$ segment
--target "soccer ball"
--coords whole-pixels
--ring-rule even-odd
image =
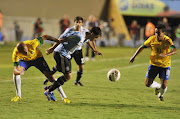
[[[107,77],[109,80],[114,82],[119,80],[121,75],[119,70],[115,69],[111,69],[107,74]]]

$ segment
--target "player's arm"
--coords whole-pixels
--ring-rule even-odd
[[[17,75],[24,75],[24,70],[20,70],[19,64],[18,66],[14,66],[14,74]]]
[[[144,44],[140,46],[135,53],[130,59],[129,63],[133,63],[136,57],[139,53],[143,51],[144,48],[147,48],[151,46],[151,42],[152,38],[153,38],[155,37],[150,37],[143,43]]]
[[[68,27],[59,38],[58,40],[59,42],[54,43],[52,47],[50,47],[47,51],[46,49],[46,53],[47,55],[52,53],[54,50],[59,44],[67,41],[66,36],[67,34],[70,30]]]
[[[164,57],[170,56],[176,54],[177,52],[176,47],[175,47],[173,42],[171,38],[168,38],[166,43],[168,43],[166,44],[170,46],[170,52],[169,52],[165,54],[163,53],[159,54],[159,56]]]
[[[99,52],[97,48],[94,40],[92,41],[89,40],[89,42],[87,42],[88,45],[93,51],[96,55],[100,55],[103,56],[103,54]]]
[[[44,36],[40,36],[42,37],[43,41],[48,40],[50,41],[59,42],[59,40],[51,36],[47,35],[42,35]]]
[[[19,75],[23,75],[24,73],[24,71],[19,69],[19,65],[20,67],[19,62],[19,58],[17,56],[17,49],[15,48],[12,55],[12,59],[14,66],[14,74]]]
[[[52,53],[57,46],[61,43],[60,40],[57,39],[51,36],[47,35],[43,35],[42,37],[43,41],[45,40],[54,41],[55,42],[53,46],[45,51],[47,55]]]
[[[129,62],[129,63],[133,63],[135,58],[136,58],[136,56],[146,47],[143,45],[141,45],[137,50],[133,56],[131,58]]]
[[[176,54],[177,52],[176,48],[174,45],[170,46],[171,50],[171,51],[165,54],[163,53],[159,54],[159,56],[164,57],[170,56]]]
[[[18,69],[19,63],[19,62],[13,62],[14,64],[14,74],[18,74],[19,76],[20,72]]]
[[[53,46],[46,50],[46,54],[48,55],[52,53],[57,46],[62,43],[67,41],[66,38],[61,39],[60,37],[58,40],[59,42],[54,43]]]

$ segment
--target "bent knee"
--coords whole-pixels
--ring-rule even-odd
[[[145,86],[148,87],[150,87],[151,84],[146,80],[145,82]]]
[[[161,85],[162,89],[165,89],[167,86],[164,84]]]
[[[79,66],[79,70],[81,73],[84,69],[84,66],[82,65]]]
[[[72,74],[66,74],[64,75],[66,80],[70,80],[72,78]]]
[[[146,87],[150,87],[150,84],[146,84],[145,83]]]
[[[51,82],[54,82],[55,81],[52,77],[52,79],[47,79]]]

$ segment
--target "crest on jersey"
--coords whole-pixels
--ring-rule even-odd
[[[35,52],[31,51],[29,52],[32,54]]]

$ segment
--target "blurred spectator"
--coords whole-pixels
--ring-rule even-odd
[[[110,23],[114,20],[112,19],[108,19],[107,21],[103,23],[103,30],[105,38],[108,40],[108,46],[112,45],[111,44],[110,39],[110,34],[112,27],[111,29]]]
[[[178,43],[178,44],[180,48],[180,24],[179,24],[175,31],[176,39]]]
[[[59,25],[59,29],[60,27],[61,35],[68,27],[69,29],[70,23],[69,16],[68,15],[64,15],[63,19],[60,19],[59,24],[58,22]]]
[[[136,46],[136,42],[138,39],[138,29],[140,29],[140,27],[137,22],[136,20],[133,20],[131,25],[130,26],[130,35],[134,44],[133,44],[135,48]]]
[[[33,34],[33,39],[41,36],[44,29],[44,24],[41,19],[42,18],[38,18],[37,21],[33,22],[34,33]]]
[[[146,25],[145,32],[145,40],[149,37],[153,35],[154,35],[155,29],[155,25],[149,20],[148,20]]]
[[[5,43],[4,40],[4,36],[2,32],[1,31],[0,29],[0,44],[4,44]]]
[[[14,21],[14,27],[15,31],[16,41],[21,41],[22,36],[23,32],[20,28],[19,23],[18,25],[17,21]]]
[[[99,24],[97,23],[98,21],[97,22],[95,16],[91,15],[88,17],[88,19],[85,24],[87,29],[89,29],[87,30],[93,29],[91,28],[95,26]],[[86,45],[86,52],[85,56],[86,54],[85,60],[88,61],[89,61],[89,47],[90,46]],[[91,49],[92,53],[92,59],[90,60],[94,61],[95,59],[95,54]]]
[[[0,11],[0,32],[2,27],[2,22],[3,16],[1,10]]]
[[[95,15],[93,20],[96,27],[99,27],[100,25],[100,23],[98,17],[95,17]]]
[[[165,16],[162,20],[163,21],[159,21],[158,24],[163,24],[165,27],[165,34],[169,36],[170,38],[171,36],[171,27],[168,22],[168,20]]]

